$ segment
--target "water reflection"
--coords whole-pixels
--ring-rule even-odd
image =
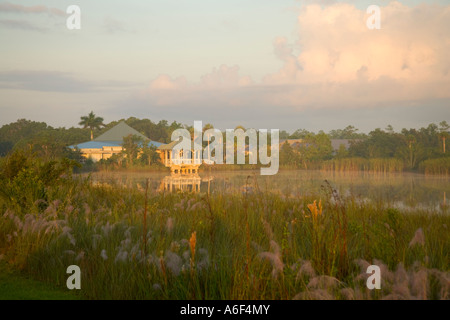
[[[321,197],[325,196],[323,188],[324,180],[329,181],[339,194],[350,201],[369,203],[374,203],[380,206],[394,207],[404,210],[428,209],[445,213],[449,211],[449,202],[447,198],[450,193],[450,178],[429,176],[409,173],[380,175],[363,173],[351,173],[339,174],[317,171],[280,171],[276,176],[261,176],[258,171],[225,171],[219,171],[211,173],[204,172],[188,175],[161,173],[99,172],[91,175],[94,182],[104,184],[111,184],[144,190],[147,178],[149,181],[149,192],[204,192],[224,194],[258,191],[265,193],[276,193],[288,197],[302,198],[310,196]]]
[[[209,193],[211,188],[211,182],[214,178],[210,176],[206,177],[202,177],[197,174],[190,174],[186,175],[178,174],[172,174],[164,177],[161,181],[158,191],[162,192],[165,191],[172,192],[176,191],[189,192],[198,192],[203,191],[201,187],[203,182],[206,186],[205,185],[206,190],[205,191]]]

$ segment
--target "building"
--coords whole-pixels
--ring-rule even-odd
[[[331,141],[332,147],[335,152],[339,150],[339,149],[342,144],[347,151],[351,145],[351,142],[356,140],[352,139],[331,139]]]
[[[123,148],[122,146],[123,142],[123,138],[132,135],[140,136],[144,141],[148,141],[149,146],[152,145],[158,148],[164,143],[153,141],[143,135],[136,130],[129,126],[123,121],[121,122],[95,139],[87,142],[69,146],[72,149],[79,149],[84,157],[87,159],[91,159],[96,162],[100,160],[105,160],[116,154],[122,153]]]
[[[198,145],[197,146],[197,151],[192,149],[188,152],[187,156],[183,154],[183,150],[174,150],[175,146],[176,146],[181,142],[181,138],[180,140],[174,141],[168,144],[164,144],[160,145],[157,149],[160,153],[161,161],[166,167],[170,167],[172,173],[179,174],[196,174],[201,164],[203,163],[202,158],[203,147]]]
[[[347,151],[351,145],[352,142],[356,142],[360,140],[357,139],[330,139],[333,152],[337,152],[342,144]],[[301,146],[302,145],[308,146],[307,142],[305,145],[304,139],[282,139],[284,140],[280,140],[280,150],[283,145],[286,141],[289,145],[295,149]]]
[[[300,147],[303,143],[303,139],[283,139],[279,141],[280,150],[285,143],[288,143],[291,147],[296,148]]]

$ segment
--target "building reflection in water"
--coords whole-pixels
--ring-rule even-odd
[[[171,175],[165,176],[162,180],[158,191],[167,191],[171,192],[175,191],[190,192],[200,192],[202,183],[205,183],[206,192],[210,193],[211,182],[214,178],[210,176],[206,177],[202,177],[197,174],[176,174],[172,173]]]

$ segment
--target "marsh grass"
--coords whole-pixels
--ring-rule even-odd
[[[2,200],[3,213],[0,217],[0,256],[8,265],[37,279],[65,287],[67,266],[75,264],[81,267],[83,295],[89,299],[382,299],[449,299],[449,262],[450,242],[448,228],[450,220],[446,214],[420,209],[406,213],[374,203],[361,201],[353,195],[341,196],[328,181],[321,192],[299,196],[285,195],[271,191],[268,186],[261,187],[249,177],[245,191],[202,193],[148,193],[146,189],[131,188],[120,185],[92,183],[89,178],[74,178],[48,185],[45,190],[46,198],[21,206],[9,206],[8,201]],[[382,290],[369,291],[365,285],[365,268],[371,263],[382,267]]]
[[[404,161],[400,159],[392,158],[372,158],[370,159],[353,157],[351,158],[347,158],[335,159],[324,161],[321,165],[321,170],[327,170],[343,172],[348,171],[363,171],[380,173],[397,172],[402,172],[405,168]]]
[[[450,173],[450,157],[447,157],[443,158],[429,159],[420,163],[419,168],[419,170],[427,175],[439,175],[448,176]]]

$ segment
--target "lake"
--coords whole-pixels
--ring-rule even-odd
[[[91,174],[92,180],[97,183],[117,184],[144,190],[147,177],[149,181],[149,188],[151,192],[170,191],[208,192],[215,193],[239,192],[252,191],[258,189],[264,192],[274,192],[293,197],[320,194],[324,198],[326,194],[324,188],[326,179],[335,190],[343,197],[351,197],[358,201],[372,201],[391,207],[395,207],[406,211],[419,208],[439,212],[448,212],[449,202],[447,198],[450,194],[450,177],[431,176],[413,173],[394,173],[343,172],[291,170],[283,170],[272,176],[261,176],[259,170],[251,171],[238,170],[234,171],[224,171],[202,172],[198,175],[189,175],[183,176],[157,172],[142,173],[112,172],[96,172]]]

